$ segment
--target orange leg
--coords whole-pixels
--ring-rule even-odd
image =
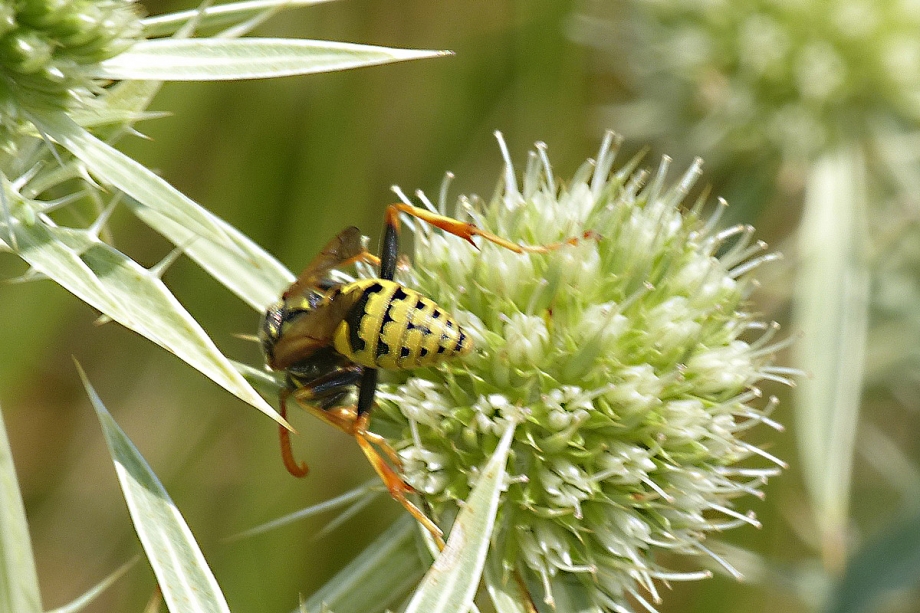
[[[404,482],[400,476],[386,463],[370,442],[367,429],[369,415],[365,413],[357,418],[353,435],[367,458],[387,488],[391,496],[398,502],[430,533],[440,552],[445,546],[442,530],[414,504],[406,498],[406,494],[414,492],[413,488]],[[389,445],[379,437],[372,435],[380,440],[377,445],[391,457],[396,454]]]
[[[429,532],[440,550],[444,548],[443,531],[405,496],[414,491],[381,456],[378,447],[394,465],[401,469],[402,464],[397,454],[383,437],[368,431],[369,414],[358,415],[356,406],[337,406],[325,410],[311,404],[312,396],[307,388],[301,388],[293,392],[294,397],[304,409],[324,422],[354,437],[362,451],[386,487],[392,498],[398,502]],[[287,455],[285,464],[290,472],[294,473],[288,463],[288,457],[292,466],[299,467],[290,455],[289,433],[285,430],[282,434],[282,451],[285,455],[284,438],[288,440]]]
[[[339,267],[344,267],[350,264],[363,261],[375,266],[380,266],[380,259],[375,255],[366,250],[354,257],[344,261],[339,264]]]
[[[403,212],[459,237],[467,241],[475,247],[479,248],[472,239],[473,236],[479,236],[488,241],[517,253],[546,253],[567,245],[576,245],[580,239],[574,237],[561,242],[544,245],[523,245],[509,241],[494,234],[481,229],[474,224],[433,213],[427,210],[403,203],[395,203],[388,206],[385,217],[385,223],[398,229],[399,225],[398,213]],[[585,234],[584,238],[595,237],[593,232]]]

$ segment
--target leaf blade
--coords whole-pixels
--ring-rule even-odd
[[[90,68],[93,77],[117,80],[127,79],[167,81],[199,81],[256,79],[321,73],[445,55],[443,51],[401,49],[330,41],[249,37],[240,39],[206,38],[180,39],[169,38],[140,41],[126,51]]]
[[[84,163],[101,181],[112,185],[131,197],[130,207],[136,215],[175,244],[183,247],[185,252],[232,291],[258,310],[262,310],[279,296],[295,277],[282,264],[243,234],[187,197],[147,168],[95,137],[65,116],[42,117],[38,124],[51,138],[60,143]]]
[[[80,377],[100,422],[133,523],[156,576],[165,601],[171,611],[221,613],[229,613],[229,608],[217,582],[210,570],[199,547],[183,517],[154,473],[134,445],[113,419],[89,382],[83,369],[75,360]]]
[[[193,232],[173,219],[137,202],[129,201],[128,206],[137,217],[176,245],[182,246],[183,253],[191,258],[215,279],[261,314],[270,303],[274,302],[295,279],[294,274],[267,252],[231,225],[196,204],[201,214],[210,217],[211,221],[235,247],[231,250],[207,240],[196,240]]]
[[[3,420],[0,413],[0,610],[27,613],[41,613],[42,609],[38,580],[24,505],[18,483],[10,445]]]
[[[126,327],[140,334],[177,356],[225,389],[278,421],[281,417],[252,387],[166,287],[160,279],[123,254],[92,236],[86,231],[48,226],[38,219],[31,225],[16,219],[13,227],[19,246],[19,255],[37,271],[49,277],[79,298]]]
[[[170,36],[191,20],[198,19],[198,30],[231,26],[256,17],[268,11],[325,3],[332,0],[250,0],[224,4],[205,6],[203,8],[180,11],[148,17],[143,19],[144,34],[146,38],[153,38],[163,36]]]
[[[311,597],[303,608],[295,611],[321,611],[324,606],[333,611],[370,613],[379,612],[396,603],[423,576],[425,569],[421,561],[416,540],[417,529],[415,520],[406,515],[399,519],[345,568]]]
[[[406,613],[464,613],[470,610],[484,567],[505,475],[505,468],[515,428],[515,424],[510,424],[503,435],[495,451],[486,465],[466,502],[453,524],[446,546],[428,572],[406,609]]]
[[[798,448],[826,559],[843,566],[848,520],[852,463],[861,398],[869,302],[869,275],[865,239],[868,234],[866,217],[867,201],[864,160],[854,146],[827,155],[814,164],[807,186],[806,201],[799,237],[800,270],[795,289],[794,324],[804,335],[793,347],[797,365],[812,375],[798,382],[796,389]]]
[[[48,112],[32,119],[33,123],[48,137],[60,144],[85,164],[89,171],[104,183],[115,187],[144,205],[154,209],[186,227],[199,237],[232,248],[221,231],[213,222],[212,218],[201,213],[200,207],[171,185],[138,162],[97,138],[78,125],[65,114]]]

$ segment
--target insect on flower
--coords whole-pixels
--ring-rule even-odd
[[[526,246],[513,243],[470,224],[398,202],[387,207],[379,259],[365,249],[358,228],[349,226],[328,243],[287,290],[263,315],[258,334],[269,368],[286,374],[287,384],[280,397],[281,416],[286,418],[286,401],[291,395],[305,410],[354,438],[393,497],[430,532],[438,546],[443,549],[442,531],[405,496],[415,491],[399,476],[402,466],[397,454],[382,437],[368,430],[371,409],[374,404],[378,369],[412,369],[431,365],[472,352],[472,341],[449,315],[430,299],[393,281],[398,258],[400,213],[409,215],[472,243],[474,235],[518,253],[545,253],[566,244],[575,244],[577,238],[549,245]],[[331,278],[333,269],[363,261],[379,267],[379,277],[342,283]],[[307,475],[308,466],[293,459],[289,431],[282,426],[280,432],[282,456],[287,470],[297,478]],[[358,387],[357,404],[343,404],[354,386]]]

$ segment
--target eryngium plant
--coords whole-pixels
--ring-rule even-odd
[[[22,111],[52,108],[67,108],[86,101],[100,90],[96,80],[90,77],[86,69],[115,56],[130,47],[141,34],[141,23],[134,3],[129,0],[23,0],[19,2],[0,1],[0,125],[18,120]]]
[[[842,143],[865,135],[876,121],[896,119],[913,123],[920,119],[920,5],[914,0],[798,0],[793,2],[766,0],[671,2],[664,0],[630,0],[629,9],[619,4],[615,14],[609,3],[596,3],[592,16],[610,18],[586,22],[581,35],[592,44],[605,47],[630,38],[622,50],[630,57],[631,78],[641,96],[634,119],[645,118],[649,127],[659,125],[666,136],[690,135],[691,150],[780,154],[791,160],[809,159]],[[606,30],[615,21],[615,31]]]
[[[786,381],[786,370],[772,366],[774,324],[766,324],[750,311],[747,299],[754,286],[750,271],[772,258],[761,243],[751,243],[751,226],[716,230],[721,205],[708,219],[702,212],[706,197],[681,210],[701,170],[697,161],[675,185],[666,185],[667,159],[651,177],[631,164],[611,173],[616,148],[609,134],[597,159],[582,166],[567,186],[556,184],[542,145],[532,156],[519,189],[508,155],[505,182],[490,202],[461,198],[454,214],[501,236],[526,244],[546,244],[582,236],[578,243],[546,254],[522,255],[485,243],[478,252],[455,238],[416,223],[414,264],[402,281],[430,296],[455,315],[477,344],[469,359],[412,372],[405,380],[384,386],[375,424],[396,433],[394,443],[404,461],[406,480],[426,498],[439,518],[450,517],[468,494],[510,420],[518,423],[493,543],[505,569],[543,584],[543,599],[552,602],[552,578],[564,574],[579,581],[591,600],[604,611],[629,611],[629,595],[650,607],[660,600],[653,580],[696,579],[709,572],[673,573],[657,561],[659,552],[716,556],[704,544],[709,533],[758,522],[737,500],[755,494],[782,463],[741,437],[759,423],[779,427],[768,418],[776,399],[763,400],[757,384],[766,379]]]

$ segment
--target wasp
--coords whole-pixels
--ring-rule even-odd
[[[550,245],[518,245],[471,224],[398,202],[387,207],[379,258],[366,250],[359,229],[349,226],[330,241],[275,303],[268,307],[261,320],[258,336],[269,368],[286,374],[286,386],[280,394],[280,414],[286,418],[286,403],[289,396],[310,413],[354,438],[389,492],[431,534],[439,548],[443,548],[443,533],[407,496],[415,491],[397,473],[403,468],[397,454],[382,437],[369,430],[370,413],[373,407],[379,369],[415,369],[469,354],[473,349],[472,340],[449,314],[428,297],[393,281],[399,255],[400,213],[404,213],[461,238],[475,246],[474,235],[515,252],[546,252],[577,239]],[[333,270],[362,261],[378,267],[379,277],[341,283],[331,276]],[[286,468],[293,476],[302,477],[308,473],[308,466],[293,459],[289,430],[279,427],[282,456]],[[345,403],[357,385],[357,404]]]

